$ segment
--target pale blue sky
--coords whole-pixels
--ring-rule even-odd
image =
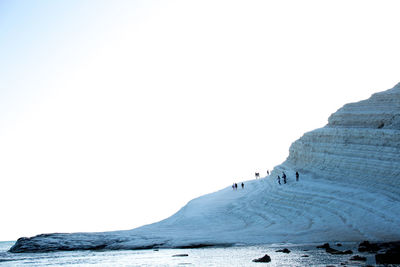
[[[329,115],[346,103],[367,98],[372,93],[390,88],[399,82],[400,67],[398,5],[396,1],[115,1],[0,1],[0,175],[2,182],[0,201],[3,205],[0,241],[47,232],[100,231],[128,229],[158,220],[170,215],[194,197],[229,186],[232,182],[250,179],[256,170],[263,174],[286,158],[290,144],[305,132],[325,125]]]

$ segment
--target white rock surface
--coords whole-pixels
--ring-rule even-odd
[[[400,240],[400,83],[394,88],[374,95],[367,100],[346,105],[330,116],[328,126],[309,132],[291,145],[288,159],[282,164],[276,167],[271,175],[262,179],[245,182],[245,188],[233,191],[231,187],[194,199],[174,215],[160,222],[126,231],[99,233],[51,234],[19,239],[10,251],[19,252],[84,249],[132,249],[139,248],[245,244],[285,242],[293,243],[335,241],[359,241],[365,239],[379,241]],[[284,171],[288,177],[288,184],[278,185],[276,178]],[[296,182],[295,177],[296,170],[300,172],[300,181]]]

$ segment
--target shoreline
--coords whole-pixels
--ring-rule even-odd
[[[11,253],[5,250],[4,243],[12,244],[12,241],[1,241],[0,262],[15,262],[27,260],[34,261],[39,261],[44,258],[48,259],[52,262],[78,256],[90,262],[91,257],[114,257],[115,260],[121,260],[125,257],[129,257],[137,260],[141,259],[141,255],[146,255],[152,258],[161,258],[161,260],[169,260],[169,257],[183,257],[192,261],[215,260],[220,260],[215,255],[223,255],[228,254],[232,255],[231,261],[243,262],[245,260],[251,261],[266,255],[270,256],[272,266],[279,266],[279,264],[289,263],[298,266],[322,265],[327,266],[331,264],[336,266],[340,265],[361,266],[383,266],[386,264],[399,264],[399,254],[385,262],[378,255],[386,255],[390,250],[400,252],[400,241],[392,242],[377,242],[377,243],[365,241],[343,242],[336,241],[327,243],[289,243],[255,244],[251,245],[245,244],[237,244],[230,246],[210,246],[183,248],[160,248],[136,250],[100,250],[92,251],[84,250],[62,251],[53,251],[30,253]],[[210,258],[206,255],[211,255]]]

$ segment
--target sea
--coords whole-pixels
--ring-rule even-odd
[[[326,253],[324,249],[317,249],[316,246],[322,244],[277,244],[244,246],[186,249],[159,249],[137,250],[101,251],[73,251],[38,253],[12,253],[8,252],[9,248],[15,243],[13,242],[0,242],[0,266],[70,266],[74,267],[83,266],[167,266],[366,266],[368,265],[375,266],[374,254],[357,253],[357,243],[342,243],[340,247],[335,246],[335,242],[330,244],[332,248],[343,250],[351,249],[354,253],[353,255],[333,255]],[[271,258],[271,262],[267,263],[256,263],[251,260],[260,258],[267,253]],[[351,261],[350,258],[355,255],[365,256],[368,261]],[[279,249],[288,248],[290,253],[277,252]]]

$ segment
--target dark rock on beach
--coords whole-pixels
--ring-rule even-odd
[[[300,257],[309,257],[309,255],[303,255]]]
[[[375,255],[375,259],[377,264],[400,264],[400,245],[397,245],[399,246],[389,248],[386,252],[382,253],[379,253]]]
[[[325,248],[330,248],[330,247],[329,243],[323,243],[325,244],[315,247],[318,248],[322,248],[327,249]]]
[[[375,253],[380,252],[375,255],[376,264],[400,264],[400,241],[392,242],[383,242],[371,243],[368,241],[363,241],[363,242],[359,244],[358,251],[361,252]]]
[[[341,247],[343,245],[341,243],[337,243],[336,245],[337,247]]]
[[[381,254],[377,254],[375,255],[375,259],[377,264],[400,264],[400,255],[399,253],[395,253],[388,252]]]
[[[266,262],[271,262],[271,259],[269,255],[267,254],[265,254],[262,258],[254,259],[253,262],[263,262],[268,263]]]
[[[327,248],[326,251],[328,253],[334,255],[343,255],[352,254],[354,253],[350,250],[342,251],[331,248]]]
[[[175,255],[171,256],[173,257],[186,257],[190,255],[187,254],[177,254]]]
[[[319,248],[324,248],[327,253],[335,255],[341,255],[352,254],[354,253],[350,250],[342,251],[334,249],[330,247],[329,243],[326,243],[324,244],[316,247]]]
[[[366,261],[367,260],[366,257],[361,256],[357,255],[356,255],[352,257],[348,260],[355,261]]]
[[[319,248],[324,248],[327,253],[335,255],[342,255],[350,254],[354,253],[350,250],[342,251],[334,249],[330,247],[329,243],[326,243],[324,244],[316,247]]]
[[[371,243],[368,241],[364,241],[360,243],[358,249],[359,252],[365,252],[374,253],[381,249],[377,243]]]
[[[283,249],[278,250],[275,252],[289,253],[291,252],[289,249],[285,248]]]

